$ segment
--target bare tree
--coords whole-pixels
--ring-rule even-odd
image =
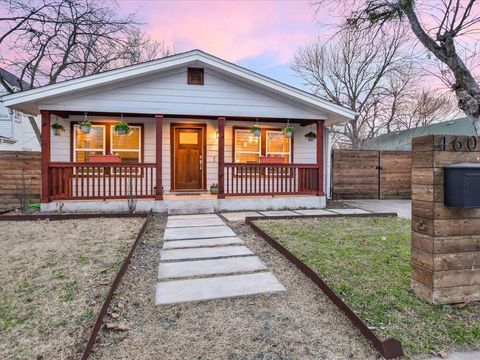
[[[458,106],[464,113],[472,118],[478,135],[480,133],[480,85],[473,73],[474,65],[468,63],[470,59],[478,59],[477,47],[469,37],[478,33],[478,26],[480,22],[480,9],[479,2],[475,0],[431,0],[425,1],[403,0],[370,0],[356,1],[322,0],[315,3],[317,10],[325,3],[344,4],[347,10],[346,25],[355,29],[378,29],[393,23],[407,24],[413,34],[429,53],[433,55],[442,65],[453,81],[451,87],[457,98]]]
[[[79,0],[0,0],[0,5],[4,10],[0,20],[0,44],[1,50],[0,61],[16,72],[22,80],[27,82],[30,87],[58,82],[148,60],[169,54],[169,50],[161,43],[155,42],[141,31],[140,25],[133,15],[122,17],[116,15],[115,2],[111,1]]]
[[[339,142],[343,146],[348,145],[353,148],[361,148],[365,140],[377,135],[381,127],[380,114],[386,114],[385,106],[389,106],[391,120],[395,117],[396,102],[388,103],[385,99],[394,92],[397,99],[406,91],[411,76],[413,64],[412,59],[404,49],[404,34],[399,27],[392,35],[380,31],[374,36],[349,29],[340,32],[333,38],[325,42],[319,40],[312,45],[299,50],[292,67],[316,93],[335,103],[345,106],[355,111],[359,114],[356,120],[350,121],[346,126],[332,130],[341,135]],[[342,136],[346,144],[341,141]]]

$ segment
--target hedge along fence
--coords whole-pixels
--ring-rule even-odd
[[[0,151],[0,209],[17,208],[26,205],[30,202],[38,202],[40,198],[41,168],[41,156],[40,152],[24,151]]]

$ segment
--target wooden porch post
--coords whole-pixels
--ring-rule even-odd
[[[163,116],[164,115],[160,114],[155,115],[156,123],[156,189],[155,200],[163,200],[163,195],[162,172],[162,158],[163,136]]]
[[[225,148],[224,150],[225,144],[225,117],[218,117],[218,130],[219,134],[218,139],[218,192],[217,199],[225,199],[224,188],[224,170]]]
[[[41,113],[41,200],[39,200],[43,203],[47,203],[50,201],[49,194],[49,165],[51,158],[51,132],[50,128],[51,118],[51,112],[42,110]]]
[[[316,124],[317,126],[317,151],[316,158],[317,156],[318,178],[318,187],[317,196],[324,196],[324,152],[325,154],[324,145],[324,120],[317,120]]]

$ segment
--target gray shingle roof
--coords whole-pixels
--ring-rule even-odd
[[[0,76],[10,85],[18,88],[22,88],[22,91],[23,90],[27,90],[30,88],[29,84],[8,71],[2,68],[0,68]],[[23,87],[20,86],[21,83]]]

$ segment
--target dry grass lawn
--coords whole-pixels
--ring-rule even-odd
[[[0,251],[2,258],[0,265],[0,358],[19,359],[71,359],[79,357],[96,316],[107,293],[109,286],[131,246],[145,219],[98,219],[69,220],[61,221],[1,222],[0,243]]]

